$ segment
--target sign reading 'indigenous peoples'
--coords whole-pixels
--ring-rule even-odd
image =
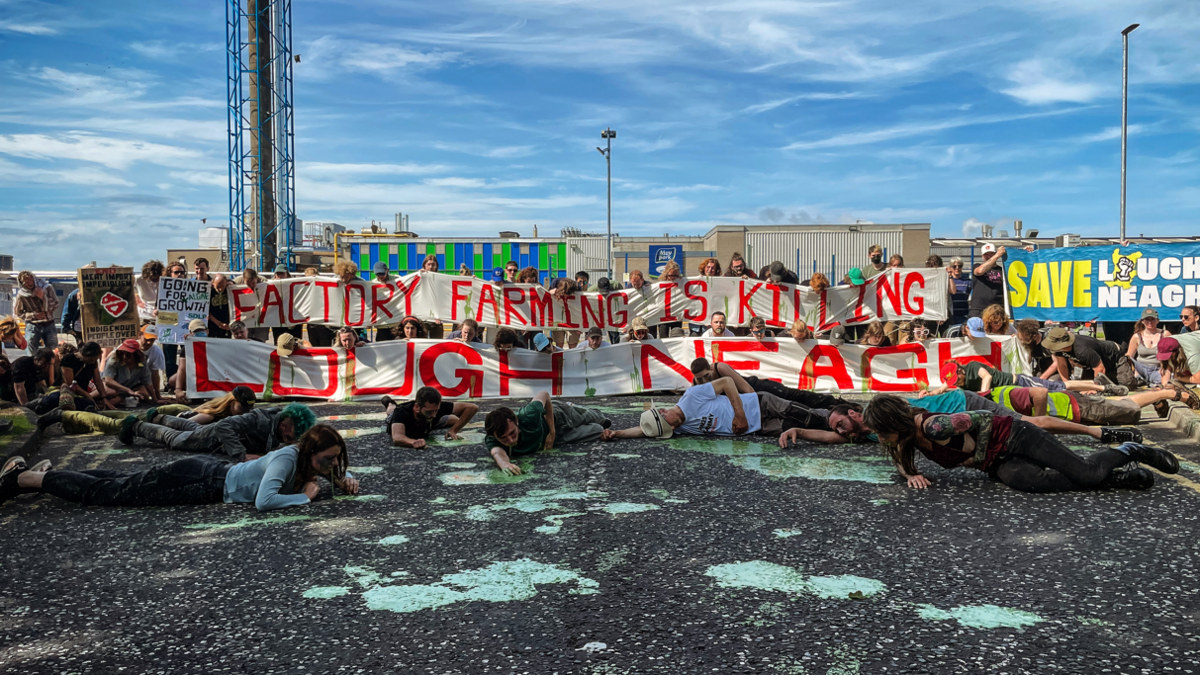
[[[1005,273],[1014,317],[1061,321],[1087,321],[1097,319],[1112,321],[1138,321],[1144,309],[1179,308],[1200,303],[1200,244],[1181,243],[1131,246],[1098,246],[1046,249],[1033,252],[1010,251]]]
[[[828,392],[910,392],[940,384],[940,365],[949,361],[981,361],[1010,372],[1024,372],[1018,342],[1009,335],[990,339],[945,339],[885,348],[846,344],[838,346],[816,341],[682,338],[610,345],[596,350],[573,350],[549,354],[520,349],[504,351],[483,344],[433,340],[406,340],[367,344],[352,351],[336,348],[300,348],[284,358],[268,345],[242,341],[192,338],[187,341],[188,397],[209,399],[244,384],[262,397],[303,397],[333,400],[375,400],[384,394],[410,398],[421,386],[433,386],[444,396],[482,398],[527,397],[544,390],[555,396],[600,396],[674,390],[691,384],[690,363],[699,356],[726,363],[742,374],[774,379],[790,387]]]
[[[934,321],[947,318],[947,275],[940,269],[892,269],[876,275],[863,286],[838,286],[819,292],[803,286],[719,277],[702,277],[672,282],[649,282],[641,290],[621,289],[608,293],[583,293],[558,297],[540,286],[515,284],[499,285],[472,278],[420,272],[386,282],[356,280],[347,285],[331,278],[310,277],[270,281],[253,288],[231,285],[228,291],[234,320],[244,321],[249,326],[289,326],[305,323],[366,327],[396,323],[409,314],[424,321],[459,322],[470,317],[483,325],[531,329],[548,328],[581,330],[596,327],[621,331],[636,317],[643,317],[649,325],[682,321],[707,323],[714,312],[725,312],[729,326],[745,326],[753,316],[763,317],[768,325],[783,329],[799,318],[816,328],[923,317]]]
[[[166,344],[182,344],[188,332],[188,324],[195,319],[206,320],[209,314],[210,282],[202,280],[175,278],[163,276],[159,281],[156,322],[159,342]]]
[[[138,337],[139,322],[134,295],[133,269],[128,267],[96,268],[78,269],[80,313],[84,341],[94,341],[103,346],[116,346],[126,339]]]

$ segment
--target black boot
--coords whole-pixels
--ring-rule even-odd
[[[1178,459],[1171,453],[1165,450],[1134,442],[1125,442],[1116,449],[1128,455],[1134,461],[1146,464],[1166,474],[1174,474],[1178,473],[1180,466]]]
[[[1127,427],[1102,427],[1101,442],[1106,444],[1131,442],[1136,443],[1141,443],[1143,439],[1143,435],[1139,430]]]
[[[1155,479],[1152,473],[1147,469],[1139,467],[1139,468],[1122,471],[1113,471],[1100,486],[1106,489],[1117,489],[1148,490],[1154,486]]]
[[[38,418],[37,425],[39,433],[44,433],[50,427],[62,421],[63,411],[61,408],[56,408]]]
[[[136,415],[130,415],[122,420],[122,424],[118,435],[120,442],[126,445],[132,445],[136,437],[136,431],[142,422],[138,420]]]

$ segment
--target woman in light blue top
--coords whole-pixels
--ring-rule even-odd
[[[234,465],[209,456],[190,457],[133,474],[105,470],[69,471],[48,470],[48,463],[40,464],[41,470],[24,470],[24,460],[9,462],[0,480],[0,504],[18,494],[43,492],[87,506],[156,506],[217,503],[253,503],[259,511],[264,511],[306,505],[319,494],[317,475],[323,476],[348,494],[358,494],[358,481],[347,472],[348,459],[345,441],[333,427],[319,423],[303,435],[297,444],[281,448],[252,461]]]

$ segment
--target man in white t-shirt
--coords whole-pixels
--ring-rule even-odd
[[[707,337],[734,337],[734,333],[727,328],[727,318],[724,312],[717,311],[712,314],[710,320],[710,328],[705,331],[701,336],[702,338]]]
[[[700,435],[735,436],[758,431],[761,427],[758,395],[753,392],[745,393],[739,392],[733,380],[729,378],[719,378],[707,384],[689,387],[674,407],[647,410],[641,417],[640,427],[621,430],[605,430],[601,436],[602,440],[615,440],[621,438],[670,438],[676,431],[681,434]]]
[[[591,327],[585,334],[585,340],[580,342],[573,350],[588,351],[598,349],[603,346],[607,346],[611,343],[604,339],[604,331],[598,327]]]

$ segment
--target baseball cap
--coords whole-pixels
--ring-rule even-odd
[[[386,263],[382,261],[377,261],[373,266],[373,272],[378,275],[381,274],[386,274],[390,271]]]
[[[1142,312],[1141,317],[1142,320],[1149,318],[1159,319],[1159,314],[1156,309],[1148,308]]]
[[[134,353],[140,352],[141,346],[137,339],[126,339],[117,347],[117,351],[122,351]]]
[[[670,329],[668,337],[673,338],[687,337],[687,333],[683,328],[679,327],[675,327]]]
[[[207,323],[202,319],[192,319],[188,325],[188,332],[195,333],[201,331],[207,331]]]
[[[142,335],[145,338],[157,339],[158,335],[157,331],[157,327],[153,324],[148,324],[143,327],[143,331]]]
[[[970,317],[966,324],[966,330],[969,337],[984,337],[986,333],[982,318],[978,317]]]
[[[231,392],[235,400],[245,405],[252,406],[256,400],[255,393],[248,386],[242,385],[237,385]]]
[[[631,320],[630,326],[631,330],[648,330],[647,324],[644,318],[640,317],[636,317]]]
[[[533,341],[536,351],[542,351],[550,345],[550,340],[544,333],[536,333]]]
[[[851,284],[857,286],[866,284],[866,280],[861,269],[859,268],[851,268],[847,274],[850,280]]]
[[[845,328],[841,326],[836,326],[831,331],[828,340],[831,345],[838,346],[845,344],[846,340],[846,332]]]
[[[1072,346],[1075,341],[1075,335],[1065,328],[1059,327],[1055,327],[1048,331],[1042,341],[1042,345],[1048,350],[1053,352],[1062,351]],[[1161,350],[1162,346],[1162,341],[1160,341],[1159,349]]]
[[[768,275],[771,281],[777,283],[781,282],[783,275],[786,270],[785,266],[779,261],[773,261],[770,266]]]
[[[593,326],[586,331],[585,335],[589,338],[593,336],[603,336],[603,331],[599,327]]]
[[[290,356],[300,345],[296,337],[288,333],[282,333],[277,339],[277,346],[276,351],[281,356]]]
[[[274,269],[274,273],[278,274],[279,273],[289,273],[287,266],[281,263],[276,265]]]
[[[982,244],[981,251],[983,255],[996,252],[997,246],[993,243],[990,242]]]
[[[673,429],[663,416],[660,410],[653,408],[644,412],[640,417],[640,427],[644,435],[649,438],[667,439],[672,437],[673,433]]]
[[[1177,339],[1173,337],[1165,337],[1160,340],[1157,346],[1157,356],[1158,360],[1163,361],[1170,359],[1173,355],[1181,346]]]

